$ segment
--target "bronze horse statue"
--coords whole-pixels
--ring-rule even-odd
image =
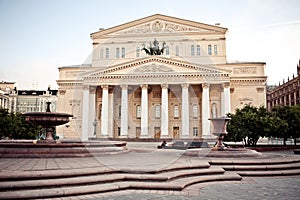
[[[166,43],[164,42],[163,42],[161,50],[159,47],[159,42],[155,39],[153,43],[154,46],[152,46],[152,42],[149,43],[149,45],[148,50],[146,47],[145,49],[145,44],[142,44],[143,48],[140,50],[144,50],[145,51],[147,55],[161,55],[163,54],[165,49],[166,49],[166,45],[165,47]]]

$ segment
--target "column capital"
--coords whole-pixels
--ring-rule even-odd
[[[83,90],[89,90],[90,86],[88,85],[83,85]]]
[[[202,83],[201,85],[203,89],[205,88],[209,88],[210,86],[210,84],[208,83]]]
[[[104,89],[108,89],[109,86],[107,85],[101,85],[101,88]]]
[[[121,89],[128,89],[128,85],[124,84],[120,85]]]
[[[96,92],[97,86],[91,86],[90,85],[89,90],[91,94],[95,94]]]
[[[230,82],[226,82],[221,85],[223,86],[221,87],[226,88],[230,87]]]
[[[142,84],[140,85],[143,90],[144,88],[147,89],[148,87],[148,85],[146,84]]]
[[[161,88],[164,89],[168,89],[168,84],[163,83],[162,85],[161,83]]]
[[[185,83],[181,84],[181,87],[184,88],[188,88],[190,86],[188,85],[190,84]]]

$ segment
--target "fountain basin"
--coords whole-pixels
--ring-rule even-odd
[[[45,128],[50,127],[62,125],[68,122],[69,122],[69,117],[72,117],[72,115],[64,113],[48,112],[28,112],[30,113],[25,113],[26,118],[25,120],[30,122],[36,125],[39,125]]]

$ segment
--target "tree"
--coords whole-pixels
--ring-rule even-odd
[[[24,116],[20,113],[15,113],[17,114],[11,113],[7,113],[9,112],[5,109],[0,109],[0,137],[3,138],[7,137],[11,139],[35,139],[38,134],[38,132],[40,129],[40,127],[31,124],[25,121],[25,116]]]
[[[246,105],[243,109],[236,109],[236,114],[227,114],[231,119],[228,124],[227,129],[229,133],[225,139],[225,140],[236,141],[242,141],[248,146],[255,146],[260,137],[264,137],[270,135],[273,131],[275,127],[274,123],[278,123],[278,118],[272,118],[271,114],[265,109],[267,108],[261,107],[257,108],[253,106]]]
[[[294,140],[294,144],[296,145],[297,138],[300,137],[300,106],[298,105],[296,106],[278,106],[273,108],[272,111],[272,115],[275,117],[279,118],[284,121],[285,125],[278,128],[278,130],[274,132],[273,136],[278,137],[280,137],[284,139],[284,143],[282,144],[286,145],[286,142],[288,138],[292,137]]]

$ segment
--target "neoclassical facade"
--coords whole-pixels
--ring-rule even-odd
[[[59,88],[57,111],[74,114],[68,127],[58,127],[57,133],[64,137],[75,137],[84,140],[91,138],[211,138],[211,126],[209,118],[224,116],[228,113],[247,104],[257,106],[266,105],[266,77],[264,73],[265,63],[259,62],[228,63],[226,57],[226,39],[227,29],[220,27],[157,14],[107,29],[102,28],[98,31],[91,34],[93,47],[91,64],[60,67],[58,84]],[[161,52],[155,54],[155,49]]]

